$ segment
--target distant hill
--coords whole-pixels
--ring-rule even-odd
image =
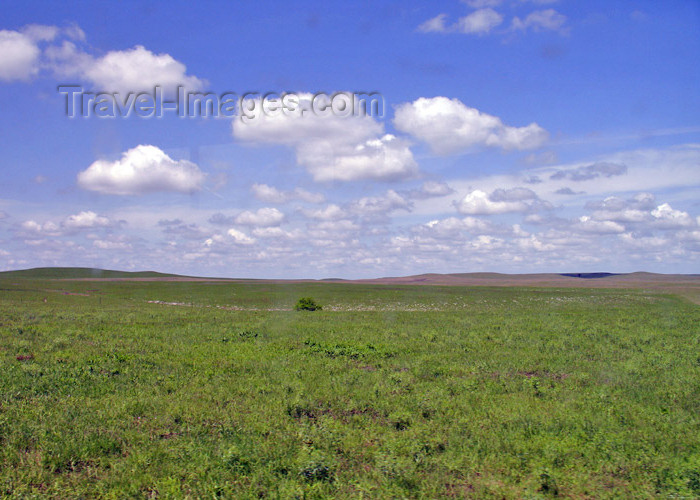
[[[618,273],[598,272],[592,272],[590,273],[561,273],[561,276],[580,278],[587,279],[591,279],[604,278],[612,276],[617,276],[622,275]]]
[[[24,278],[47,279],[73,279],[96,278],[116,279],[123,278],[176,278],[180,276],[173,274],[168,274],[151,271],[130,272],[76,267],[47,267],[43,268],[35,268],[23,270],[0,272],[0,278]]]

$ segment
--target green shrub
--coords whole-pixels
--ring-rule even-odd
[[[300,298],[295,306],[295,310],[300,311],[304,310],[311,311],[322,310],[322,306],[316,304],[313,298],[308,297]]]
[[[317,461],[309,464],[300,471],[301,476],[308,482],[314,482],[318,481],[329,482],[333,482],[334,480],[333,470],[328,465],[321,461]]]

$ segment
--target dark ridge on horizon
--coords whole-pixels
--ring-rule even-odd
[[[369,278],[351,279],[334,277],[318,279],[281,279],[212,277],[185,275],[152,271],[125,271],[78,267],[39,267],[29,269],[6,271],[0,272],[0,277],[64,279],[121,279],[140,278],[171,279],[184,278],[202,280],[268,281],[298,281],[339,282],[395,280],[409,280],[413,282],[420,282],[429,281],[433,278],[449,277],[458,278],[536,277],[561,277],[583,279],[598,279],[619,276],[671,276],[700,277],[700,274],[667,274],[642,271],[627,273],[594,272],[572,273],[509,273],[487,272],[453,273],[426,273],[402,276],[386,276],[378,278]]]
[[[113,270],[108,270],[96,268],[72,267],[39,267],[35,268],[0,272],[0,276],[9,277],[32,278],[133,278],[165,278],[180,277],[180,275],[163,273],[152,271],[141,271],[133,272]]]
[[[569,277],[588,279],[590,279],[607,278],[605,277],[624,275],[628,273],[619,273],[597,272],[593,272],[589,273],[562,273],[559,275]]]

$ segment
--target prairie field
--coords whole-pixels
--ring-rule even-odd
[[[0,496],[30,498],[685,498],[700,497],[700,307],[686,299],[660,290],[630,289],[430,286],[332,283],[290,283],[198,281],[75,281],[9,276],[0,277]],[[293,311],[300,297],[311,297],[324,307],[322,311]]]

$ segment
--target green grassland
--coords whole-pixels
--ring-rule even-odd
[[[0,275],[0,496],[47,498],[552,498],[696,498],[700,494],[700,307],[675,296],[641,290],[553,289],[365,285],[332,283],[116,282],[42,280],[26,276]],[[324,309],[316,312],[292,311],[299,297],[313,297]]]

